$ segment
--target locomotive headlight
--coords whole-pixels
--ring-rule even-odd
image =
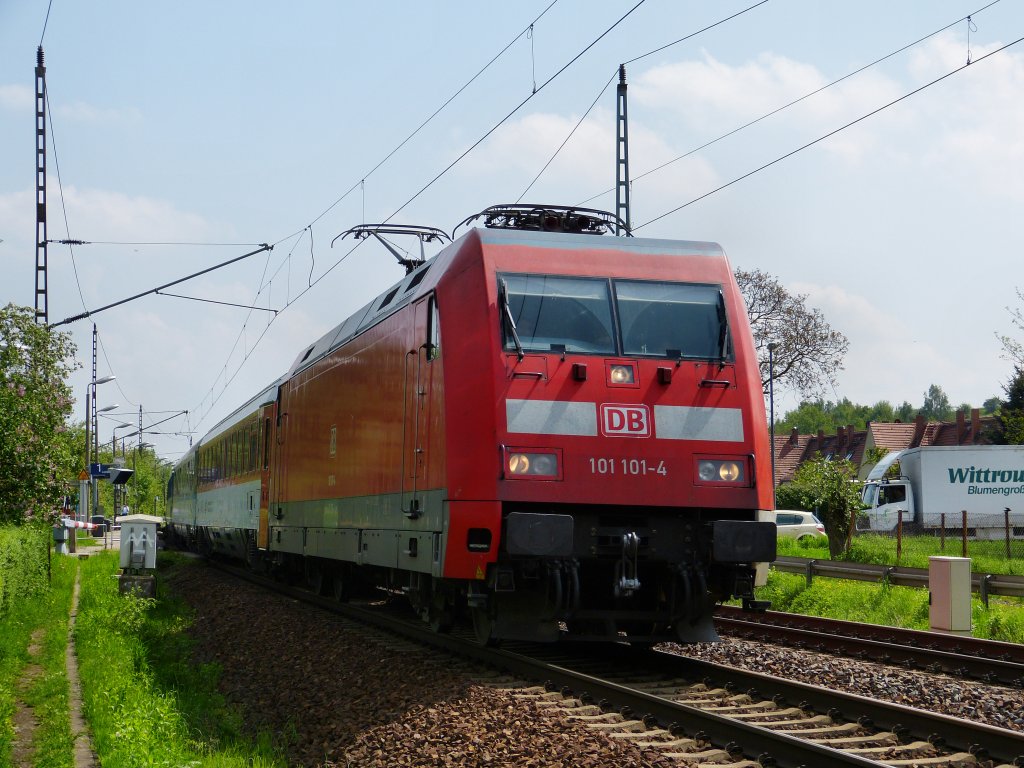
[[[559,456],[556,450],[542,452],[538,451],[526,451],[511,449],[505,449],[505,479],[560,479],[560,463]]]
[[[719,467],[718,472],[719,478],[726,482],[736,482],[742,475],[740,467],[736,462],[723,462]]]
[[[628,365],[611,365],[609,373],[609,379],[612,384],[630,384],[634,383],[634,370],[632,366]]]
[[[529,472],[530,466],[530,460],[528,455],[516,453],[511,455],[509,458],[508,466],[511,474],[525,474]]]
[[[547,475],[552,476],[557,474],[557,461],[555,455],[545,454],[537,454],[533,465],[534,473],[540,475]]]
[[[746,461],[739,459],[715,459],[701,458],[696,460],[696,472],[698,483],[714,484],[747,485]]]

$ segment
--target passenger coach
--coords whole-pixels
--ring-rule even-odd
[[[442,632],[464,614],[470,617],[480,640],[560,638],[702,641],[714,637],[710,614],[715,602],[734,596],[751,599],[756,575],[775,554],[769,450],[760,377],[746,312],[727,259],[718,244],[604,236],[609,216],[549,207],[488,209],[485,220],[299,354],[288,373],[218,425],[177,464],[169,491],[173,534],[197,547],[301,575],[317,590],[344,598],[354,585],[370,583],[405,593],[425,619]]]

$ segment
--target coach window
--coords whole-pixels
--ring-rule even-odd
[[[263,437],[263,469],[265,470],[269,469],[270,437],[271,431],[270,418],[266,418],[264,422]]]
[[[508,312],[515,324],[515,336],[503,311],[504,348],[511,351],[516,349],[516,334],[524,350],[536,352],[562,351],[601,354],[616,354],[616,348],[608,280],[603,279],[579,278],[537,275],[511,274],[500,276],[507,288]]]

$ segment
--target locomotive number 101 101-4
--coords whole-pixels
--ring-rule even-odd
[[[668,476],[668,469],[664,460],[654,460],[642,458],[600,458],[590,457],[589,464],[591,473],[597,475],[609,475],[642,476],[653,475]]]

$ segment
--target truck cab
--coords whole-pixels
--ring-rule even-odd
[[[858,518],[857,529],[871,531],[893,531],[899,522],[899,512],[903,511],[903,522],[910,523],[913,517],[914,501],[913,491],[909,479],[901,477],[896,479],[880,479],[874,482],[869,478],[864,487],[861,498],[866,510]]]
[[[857,530],[870,531],[892,531],[897,527],[900,517],[898,512],[903,511],[903,521],[908,524],[914,520],[914,494],[909,477],[902,475],[895,478],[887,476],[892,465],[897,462],[904,452],[898,451],[889,453],[874,466],[866,479],[861,499],[865,509],[858,517]]]

